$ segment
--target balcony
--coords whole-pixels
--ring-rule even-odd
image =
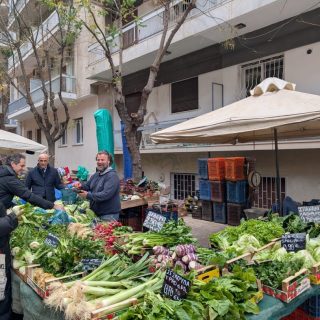
[[[27,103],[26,99],[23,97],[9,103],[8,111],[8,115],[9,119],[17,119],[21,120],[21,116],[28,112],[31,109]],[[74,76],[63,75],[62,91],[62,95],[66,100],[74,100],[76,97],[75,92],[76,94],[76,80]],[[41,103],[44,99],[44,95],[41,86],[31,91],[31,96],[36,107],[41,105]],[[56,94],[60,91],[60,77],[58,76],[51,80],[52,92]],[[46,88],[49,89],[49,80],[46,84]]]
[[[37,45],[39,46],[42,43],[50,38],[56,31],[55,29],[58,27],[59,23],[59,19],[58,15],[56,11],[54,11],[34,32],[33,34]],[[24,60],[33,53],[33,51],[32,46],[30,42],[23,43],[20,48],[21,54]],[[15,66],[19,65],[18,54],[15,52],[13,56],[9,57],[8,62],[8,66],[9,70]]]
[[[164,9],[163,7],[141,17],[139,23],[133,22],[123,27],[123,37],[124,49],[125,49],[146,39],[161,32],[163,29]],[[193,9],[189,14],[188,19],[189,19],[197,15],[201,15],[209,10],[216,8],[233,0],[213,0],[209,1],[205,0],[197,0],[196,5],[196,9]],[[183,0],[179,1],[174,1],[170,9],[169,27],[173,26],[183,14],[187,7],[186,1]],[[104,50],[97,41],[88,47],[89,55],[89,66],[105,59]],[[115,53],[119,51],[119,37],[116,37],[111,48],[111,52]]]

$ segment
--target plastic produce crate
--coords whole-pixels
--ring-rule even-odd
[[[200,196],[200,200],[211,200],[211,182],[207,180],[199,180],[199,186]]]
[[[202,159],[198,159],[198,170],[199,178],[202,179],[208,179],[208,159],[206,158],[200,158]]]
[[[192,218],[196,219],[200,219],[201,221],[202,217],[202,207],[200,206],[198,206],[196,210],[195,208],[192,212]]]
[[[123,225],[132,227],[134,231],[142,231],[143,218],[142,213],[141,207],[136,207],[138,208],[133,208],[122,210],[122,212],[120,214],[119,219],[120,221]]]
[[[232,203],[227,203],[227,221],[228,225],[234,226],[238,226],[240,224],[240,220],[244,217],[243,210],[245,207],[244,205]]]
[[[245,158],[243,157],[234,157],[230,158],[225,158],[225,179],[228,180],[232,181],[245,180]]]
[[[227,181],[227,201],[233,203],[237,203],[241,204],[246,202],[247,200],[247,196],[248,184],[246,180],[244,181],[236,181],[238,182]]]
[[[213,213],[212,202],[210,201],[202,201],[202,220],[211,221],[213,221]]]
[[[225,181],[212,181],[211,184],[211,200],[217,202],[225,202],[226,198],[226,185]]]
[[[225,158],[209,158],[208,161],[208,174],[209,180],[213,181],[216,180],[224,180],[225,178]]]
[[[227,222],[226,207],[226,203],[217,202],[213,202],[213,212],[214,222],[224,224],[228,223]]]
[[[303,310],[309,315],[313,317],[318,317],[316,318],[320,319],[320,295],[315,295],[317,296],[314,296],[305,301],[300,307]]]

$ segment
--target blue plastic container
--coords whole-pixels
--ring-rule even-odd
[[[206,158],[200,158],[202,159],[198,159],[198,170],[199,178],[202,179],[208,179],[208,159]]]
[[[213,212],[214,222],[224,224],[228,223],[227,222],[226,207],[226,203],[222,202],[223,203],[217,202],[213,202]]]
[[[233,203],[244,204],[247,200],[247,186],[248,184],[246,180],[242,181],[239,181],[235,182],[227,181],[227,201]]]
[[[210,201],[211,199],[211,182],[207,180],[199,180],[199,184],[200,198],[202,200],[206,200]]]

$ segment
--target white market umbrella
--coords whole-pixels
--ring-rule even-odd
[[[267,78],[251,91],[251,96],[214,111],[204,114],[200,116],[165,129],[152,134],[151,138],[154,143],[173,143],[177,142],[200,143],[226,143],[231,144],[254,141],[262,141],[275,140],[276,161],[277,173],[277,189],[278,201],[280,201],[280,182],[277,155],[278,157],[278,139],[288,139],[317,136],[320,135],[320,96],[301,92],[295,91],[295,84],[290,83],[277,78]]]
[[[2,130],[0,130],[0,152],[1,154],[5,154],[15,152],[29,152],[44,151],[47,147],[43,145],[26,138],[17,134]]]

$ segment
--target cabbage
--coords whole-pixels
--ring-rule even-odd
[[[306,248],[309,252],[313,252],[313,250],[314,250],[318,247],[320,247],[320,237],[309,239],[308,235],[307,234],[306,241]]]
[[[248,234],[244,234],[235,242],[233,246],[238,250],[236,251],[242,252],[246,251],[247,252],[255,252],[258,248],[262,247],[261,246],[258,240],[253,236]]]
[[[285,248],[282,247],[274,251],[273,256],[272,254],[272,259],[278,261],[282,261],[286,260],[287,254],[287,252]]]
[[[313,254],[312,254],[314,258],[316,261],[316,262],[320,262],[320,247],[316,247],[318,248],[314,249]]]
[[[311,268],[316,262],[310,253],[306,250],[300,250],[294,255],[293,259],[298,259],[302,258],[304,263],[303,262],[303,267],[308,269],[312,269]]]

